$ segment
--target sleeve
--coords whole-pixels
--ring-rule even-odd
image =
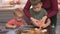
[[[12,25],[14,23],[13,20],[11,20],[6,23]]]
[[[30,19],[31,16],[32,18],[32,16],[29,11],[31,5],[30,0],[28,0],[24,8],[24,12],[26,16]]]
[[[51,0],[52,7],[51,8],[53,9],[49,9],[48,12],[49,12],[47,16],[50,17],[55,16],[53,15],[57,15],[58,11],[58,4],[57,0]]]

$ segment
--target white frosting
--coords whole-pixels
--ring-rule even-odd
[[[47,29],[43,29],[42,32],[47,32]]]

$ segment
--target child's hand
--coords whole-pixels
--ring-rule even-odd
[[[38,27],[40,27],[40,28],[45,26],[45,21],[47,17],[45,15],[41,20],[33,19],[35,18],[31,17],[31,20],[34,25]]]
[[[45,22],[47,18],[47,16],[45,16],[38,22],[40,26],[39,27],[41,28],[45,26]]]
[[[50,25],[51,22],[49,18],[48,18],[46,23],[45,26],[42,27],[45,28]]]
[[[43,27],[44,28],[50,25],[50,19],[48,19],[46,25],[45,22],[47,18],[47,16],[45,16],[41,19],[40,23],[40,27]]]
[[[17,26],[16,25],[12,25],[12,28],[16,28]]]
[[[40,20],[34,19],[32,16],[31,19],[32,23],[36,26],[38,26],[38,23],[36,23]]]
[[[45,16],[41,19],[45,24],[45,22],[47,18],[47,16]]]
[[[6,24],[6,27],[9,28],[16,28],[18,26],[10,24]]]

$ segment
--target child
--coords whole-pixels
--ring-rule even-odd
[[[6,25],[7,28],[14,28],[18,27],[22,25],[26,25],[26,23],[24,19],[22,18],[24,14],[23,13],[21,9],[18,8],[14,10],[14,19],[13,19],[9,21],[8,22]]]
[[[40,0],[30,0],[32,7],[30,10],[30,12],[33,17],[31,17],[31,22],[32,20],[33,25],[40,27],[43,27],[44,28],[50,25],[50,19],[48,19],[47,18],[46,14],[47,16],[47,14],[46,10],[42,8],[42,1]],[[47,21],[45,24],[46,19],[47,19]],[[35,21],[36,19],[36,23]]]

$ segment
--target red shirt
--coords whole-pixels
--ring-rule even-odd
[[[58,11],[58,1],[56,0],[42,0],[43,2],[43,8],[45,8],[46,9],[48,14],[46,15],[49,17],[53,17],[51,16],[57,15]],[[29,11],[31,5],[30,0],[28,0],[24,8],[24,12],[25,14],[28,18],[32,17],[32,16]]]
[[[13,19],[7,22],[9,23],[6,24],[14,25],[21,26],[22,25],[26,25],[26,23],[24,19],[22,19],[22,20],[18,22],[17,20]]]

